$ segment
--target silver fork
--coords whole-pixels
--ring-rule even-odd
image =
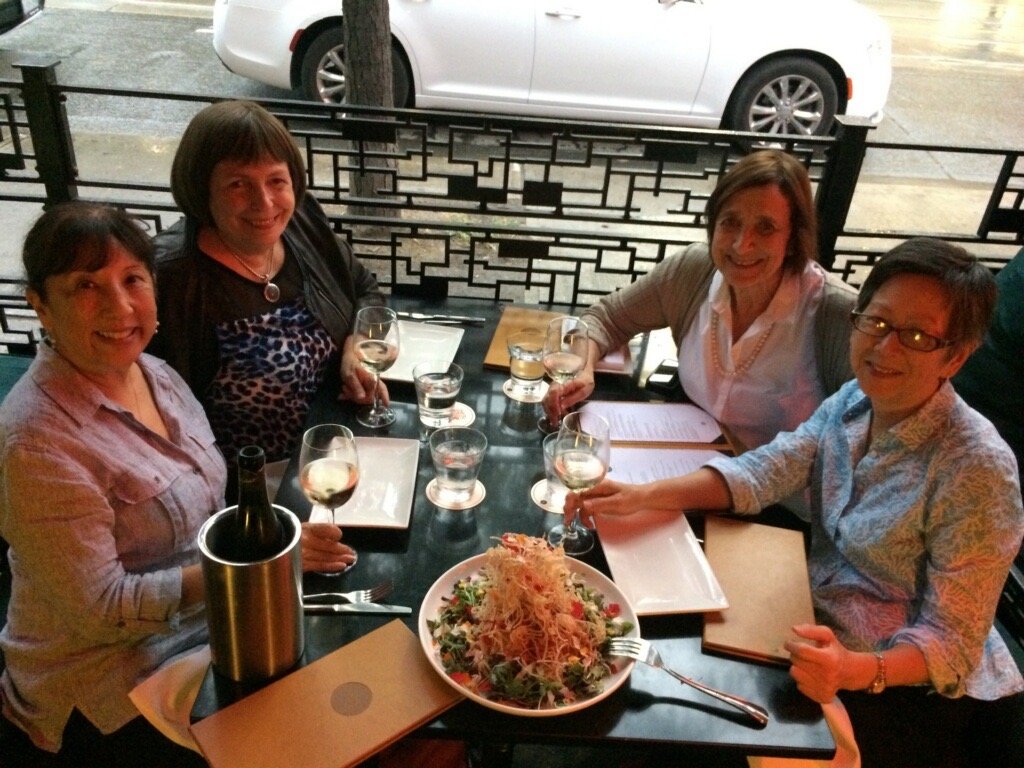
[[[649,641],[638,638],[613,638],[609,645],[610,654],[634,659],[651,666],[662,669],[681,682],[741,710],[763,726],[769,722],[769,714],[765,709],[758,705],[736,696],[716,690],[684,676],[664,665],[659,652]]]
[[[304,599],[329,598],[338,601],[353,603],[375,602],[390,594],[393,589],[393,583],[388,580],[368,589],[356,590],[344,593],[338,592],[324,592],[303,595]]]

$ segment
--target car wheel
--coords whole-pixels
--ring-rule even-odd
[[[731,130],[790,135],[825,135],[830,130],[837,110],[838,96],[835,82],[825,68],[813,61],[797,58],[783,58],[769,63],[753,71],[741,80],[731,99],[725,122]]]
[[[345,99],[346,70],[343,54],[344,47],[343,30],[339,27],[333,27],[320,33],[306,50],[301,67],[301,89],[306,98],[327,103],[343,103]],[[397,46],[392,45],[392,54],[394,106],[399,107],[408,106],[411,93],[411,77],[403,56]]]

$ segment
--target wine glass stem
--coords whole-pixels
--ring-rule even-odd
[[[379,373],[375,371],[374,375],[372,412],[376,413],[379,409]]]

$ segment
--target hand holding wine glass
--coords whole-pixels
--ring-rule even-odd
[[[379,392],[380,386],[379,378],[381,373],[389,369],[397,359],[399,351],[399,326],[396,313],[390,308],[379,306],[371,306],[360,309],[356,315],[353,334],[356,355],[362,365],[373,374],[373,404],[357,414],[357,421],[366,427],[379,428],[392,424],[396,419],[394,411],[380,402]]]
[[[589,351],[589,330],[586,324],[581,318],[573,316],[561,316],[550,321],[547,327],[543,363],[546,372],[556,385],[563,385],[576,377],[586,367]],[[548,416],[542,417],[538,425],[542,432],[551,432],[558,429],[562,405],[557,401],[554,418]]]
[[[562,421],[554,448],[554,471],[569,490],[577,493],[588,490],[598,484],[604,477],[608,469],[610,452],[609,424],[602,416],[582,411],[567,414]],[[593,532],[579,524],[577,508],[568,525],[559,523],[548,532],[547,540],[554,546],[561,545],[566,553],[573,556],[585,554],[593,548],[594,542]]]
[[[356,490],[359,478],[359,463],[356,442],[351,430],[342,425],[322,424],[311,428],[304,433],[299,460],[300,484],[304,493],[313,506],[310,516],[312,522],[327,520],[337,525],[336,510],[350,500]]]

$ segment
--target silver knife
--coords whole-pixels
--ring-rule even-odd
[[[395,313],[400,317],[421,321],[430,322],[476,323],[485,323],[488,318],[476,316],[470,316],[439,314],[434,314],[415,312],[400,311]]]
[[[383,604],[379,603],[363,602],[364,603],[324,604],[303,603],[303,608],[306,613],[313,614],[340,614],[344,613],[359,614],[372,614],[376,613],[410,615],[413,609],[406,606]]]

